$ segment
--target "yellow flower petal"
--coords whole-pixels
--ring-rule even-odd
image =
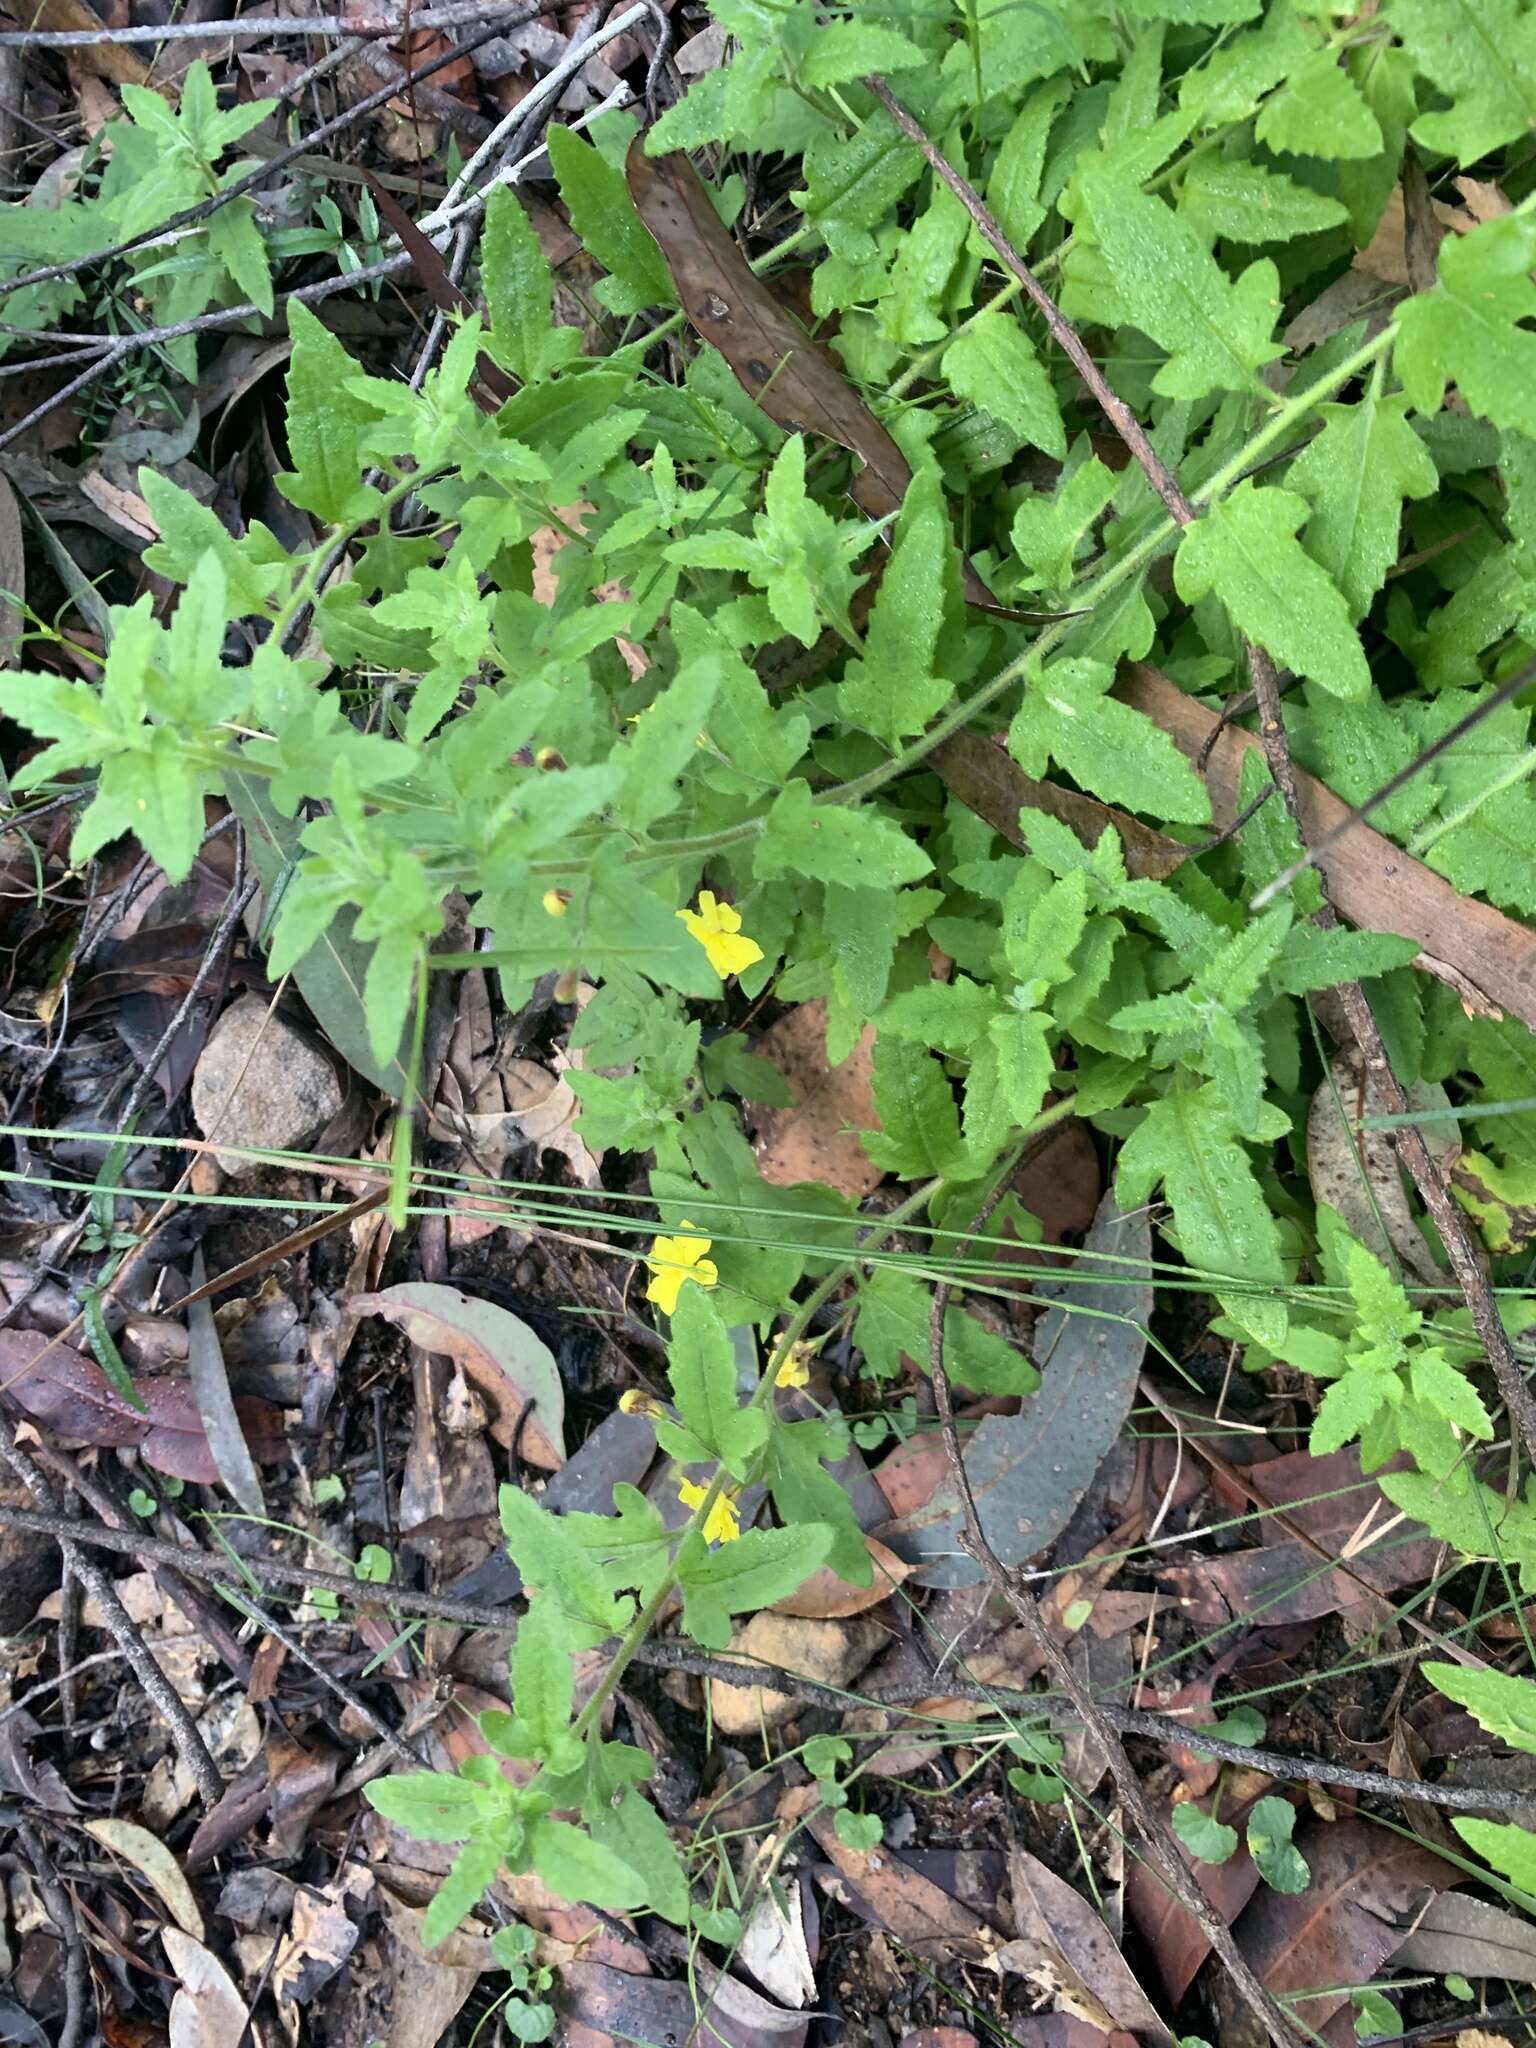
[[[780,1388],[797,1388],[807,1386],[810,1378],[810,1366],[815,1354],[812,1346],[803,1340],[796,1340],[789,1348],[775,1375],[775,1385]]]
[[[741,917],[732,905],[721,903],[709,890],[700,890],[697,910],[680,909],[676,914],[694,938],[704,947],[711,966],[724,979],[741,972],[764,957],[762,950],[753,940],[740,933]]]
[[[715,1263],[704,1256],[710,1248],[710,1238],[693,1235],[680,1235],[675,1237],[659,1236],[654,1240],[647,1260],[652,1276],[644,1297],[669,1315],[674,1313],[682,1285],[690,1279],[707,1289],[717,1285],[718,1273]],[[686,1233],[691,1227],[685,1219],[681,1227]]]
[[[553,917],[565,917],[568,907],[567,899],[563,892],[553,888],[543,893],[541,900],[544,911]]]
[[[691,1511],[697,1509],[703,1502],[707,1495],[708,1488],[684,1478],[679,1480],[679,1498],[682,1504]]]
[[[737,1540],[741,1534],[739,1508],[734,1494],[727,1490],[718,1497],[706,1519],[703,1534],[707,1543],[724,1543]]]
[[[663,1416],[665,1412],[663,1404],[642,1389],[627,1389],[621,1396],[618,1404],[620,1412],[629,1415],[641,1415],[654,1418]]]

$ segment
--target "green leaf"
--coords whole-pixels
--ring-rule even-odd
[[[1517,1750],[1536,1755],[1536,1681],[1495,1671],[1432,1661],[1422,1665],[1423,1674],[1444,1695],[1471,1713],[1483,1728]]]
[[[909,484],[864,638],[864,657],[848,662],[838,689],[839,708],[847,720],[892,746],[925,728],[953,695],[953,684],[935,669],[945,617],[946,583],[958,584],[958,559],[941,484],[932,472],[924,472]]]
[[[1107,803],[1151,813],[1160,819],[1206,824],[1211,816],[1209,793],[1192,765],[1166,733],[1145,715],[1108,694],[1115,676],[1108,663],[1071,659],[1050,662],[1040,676],[1031,679],[1008,734],[1009,751],[1025,772],[1039,779],[1053,758],[1079,785]]]
[[[1165,349],[1169,358],[1152,379],[1152,389],[1169,398],[1202,398],[1215,391],[1255,389],[1257,369],[1284,352],[1270,337],[1279,307],[1279,279],[1274,264],[1265,258],[1251,264],[1234,285],[1214,259],[1195,227],[1159,200],[1104,172],[1083,178],[1084,196],[1092,217],[1093,231],[1127,318]]]
[[[1449,1360],[1441,1349],[1431,1346],[1417,1352],[1409,1368],[1409,1383],[1416,1400],[1461,1433],[1483,1441],[1490,1440],[1494,1433],[1493,1424],[1472,1382]]]
[[[771,807],[763,834],[753,854],[756,871],[763,880],[784,875],[800,875],[853,888],[896,888],[929,872],[932,863],[910,837],[895,824],[872,809],[813,802],[808,784],[798,779],[789,783]]]
[[[799,66],[799,82],[808,88],[821,89],[852,82],[869,73],[903,72],[923,65],[929,60],[902,34],[874,23],[835,20],[818,25],[808,51]]]
[[[1263,244],[1319,233],[1346,220],[1346,210],[1338,200],[1315,191],[1262,164],[1240,158],[1207,154],[1194,157],[1185,173],[1178,209],[1204,236],[1248,244]]]
[[[571,1823],[540,1816],[528,1824],[528,1848],[535,1871],[552,1892],[571,1903],[585,1903],[616,1911],[627,1911],[646,1904],[649,1894],[648,1880],[611,1849]]]
[[[1456,1831],[1474,1852],[1517,1887],[1530,1894],[1536,1894],[1536,1832],[1512,1823],[1496,1823],[1476,1818],[1453,1816],[1452,1823]]]
[[[1012,545],[1021,562],[1032,572],[1032,586],[1054,592],[1067,590],[1071,582],[1074,557],[1087,532],[1108,505],[1117,487],[1117,477],[1095,456],[1091,456],[1062,480],[1051,499],[1037,493],[1025,494],[1015,514],[1011,533]]]
[[[762,1444],[768,1432],[768,1418],[762,1410],[745,1411],[737,1396],[735,1351],[729,1333],[703,1288],[692,1286],[683,1288],[671,1320],[668,1369],[680,1419],[699,1444],[741,1481],[746,1477],[748,1457]]]
[[[686,1875],[677,1848],[664,1822],[645,1798],[632,1787],[627,1789],[617,1806],[605,1805],[590,1817],[592,1838],[613,1852],[629,1869],[645,1875],[648,1907],[679,1926],[686,1925],[689,1913],[689,1895]]]
[[[1304,1892],[1310,1883],[1311,1873],[1304,1859],[1291,1841],[1296,1813],[1288,1800],[1272,1795],[1259,1799],[1249,1813],[1247,1825],[1248,1848],[1263,1880],[1275,1890],[1290,1896]]]
[[[1392,0],[1387,10],[1391,27],[1408,48],[1418,66],[1451,104],[1423,115],[1413,123],[1412,135],[1429,150],[1468,164],[1528,134],[1536,122],[1536,16],[1513,0]]]
[[[998,1010],[996,992],[961,975],[951,982],[928,981],[901,993],[884,1006],[879,1019],[880,1031],[955,1055],[967,1055]]]
[[[550,267],[523,206],[509,186],[493,183],[487,204],[482,249],[482,281],[491,322],[490,351],[501,364],[526,383],[534,382],[581,350],[580,334],[574,329],[555,327],[553,316],[553,280]]]
[[[1518,324],[1536,314],[1536,286],[1529,275],[1536,262],[1536,220],[1512,214],[1484,223],[1465,235],[1446,236],[1439,253],[1439,287],[1409,300],[1399,310],[1394,362],[1413,405],[1424,415],[1438,412],[1451,378],[1470,409],[1503,427],[1536,438],[1536,336]]]
[[[573,226],[588,251],[610,274],[596,286],[596,296],[614,313],[625,315],[676,303],[676,292],[667,263],[639,217],[623,174],[608,164],[597,150],[557,124],[546,132],[546,148]]]
[[[1278,1228],[1236,1131],[1232,1115],[1213,1085],[1179,1091],[1154,1101],[1121,1150],[1117,1175],[1118,1198],[1125,1209],[1145,1203],[1155,1185],[1162,1184],[1172,1205],[1183,1257],[1195,1269],[1231,1280],[1278,1284],[1284,1278]]]
[[[440,1772],[399,1773],[374,1780],[363,1787],[364,1796],[373,1808],[417,1840],[433,1842],[465,1841],[486,1810],[485,1791],[467,1779]]]
[[[1378,122],[1334,49],[1326,47],[1311,54],[1293,70],[1281,90],[1270,98],[1258,117],[1255,130],[1258,141],[1278,152],[1314,155],[1332,159],[1364,159],[1378,154],[1385,144]]]
[[[1066,438],[1056,397],[1050,380],[1022,326],[1011,311],[992,311],[963,329],[945,350],[942,368],[956,394],[988,412],[1029,443],[1060,459],[1066,456]]]
[[[1370,673],[1341,591],[1294,537],[1307,512],[1304,501],[1289,491],[1259,487],[1250,479],[1185,529],[1175,562],[1174,581],[1183,599],[1193,603],[1214,591],[1242,632],[1265,648],[1277,662],[1307,676],[1339,697],[1364,697],[1370,689]]]
[[[705,1592],[731,1614],[767,1608],[796,1590],[825,1562],[832,1541],[829,1529],[814,1525],[789,1528],[749,1530],[735,1540],[710,1549],[685,1542],[679,1551],[678,1570],[685,1592]]]
[[[1324,427],[1291,467],[1286,485],[1306,498],[1313,509],[1304,533],[1306,550],[1342,590],[1353,620],[1362,618],[1398,555],[1403,500],[1432,496],[1439,486],[1434,461],[1405,417],[1410,402],[1403,393],[1382,397],[1373,385],[1356,404],[1323,406]]]
[[[465,1843],[429,1904],[422,1923],[421,1938],[423,1947],[429,1950],[443,1941],[475,1906],[499,1873],[503,1854],[498,1843],[478,1840]],[[370,1794],[374,1787],[365,1788]]]
[[[858,1851],[867,1851],[877,1846],[884,1837],[883,1822],[877,1813],[858,1813],[845,1808],[835,1813],[833,1826],[837,1837],[845,1846]]]
[[[1291,928],[1269,973],[1269,985],[1278,992],[1299,995],[1353,980],[1375,977],[1407,964],[1417,957],[1416,942],[1385,933],[1355,932],[1340,926],[1328,931],[1307,922]]]
[[[999,149],[985,188],[988,207],[1013,245],[1022,251],[1045,219],[1047,211],[1039,196],[1048,139],[1053,125],[1072,88],[1066,79],[1056,78],[1034,89],[1026,98]]]
[[[541,1753],[547,1756],[570,1726],[574,1693],[574,1666],[567,1625],[555,1599],[535,1596],[518,1628],[511,1651],[510,1666],[513,1705],[518,1720],[526,1726]]]
[[[863,1146],[874,1164],[907,1180],[952,1173],[965,1157],[953,1092],[942,1068],[921,1047],[883,1034],[877,1038],[873,1066],[873,1095],[882,1123],[882,1131],[862,1133]]]
[[[1240,1838],[1234,1828],[1212,1817],[1196,1800],[1184,1800],[1172,1808],[1172,1827],[1180,1841],[1198,1861],[1213,1864],[1226,1863],[1237,1850]]]
[[[612,1634],[622,1623],[623,1615],[598,1565],[576,1537],[558,1517],[517,1488],[504,1484],[499,1491],[499,1513],[509,1552],[527,1586],[542,1593],[547,1591],[570,1616]]]
[[[377,410],[347,388],[358,367],[332,334],[301,301],[293,297],[288,304],[288,326],[293,345],[288,367],[286,429],[294,471],[276,479],[290,502],[329,524],[364,518],[379,501],[378,491],[362,483],[364,437],[378,420]]]
[[[1308,1441],[1312,1457],[1322,1457],[1357,1439],[1382,1407],[1388,1403],[1398,1385],[1394,1374],[1354,1366],[1329,1387],[1319,1407]]]

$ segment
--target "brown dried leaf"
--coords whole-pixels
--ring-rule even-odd
[[[853,497],[872,517],[881,518],[900,507],[912,472],[897,443],[869,412],[845,377],[753,273],[688,158],[679,152],[658,158],[646,156],[643,137],[636,137],[627,157],[627,180],[641,218],[657,242],[677,286],[684,310],[699,334],[720,351],[743,386],[770,417],[789,431],[818,433],[858,455],[863,467],[850,486]]]
[[[826,1002],[819,998],[785,1014],[758,1042],[754,1050],[783,1073],[796,1099],[788,1109],[764,1108],[758,1113],[756,1151],[760,1174],[773,1186],[818,1182],[852,1198],[862,1197],[879,1184],[884,1174],[869,1161],[857,1132],[881,1127],[872,1092],[873,1026],[866,1030],[846,1060],[834,1069],[826,1063]]]
[[[1536,932],[1488,904],[1462,895],[1446,880],[1365,824],[1356,824],[1326,851],[1321,862],[1332,900],[1340,915],[1361,929],[1394,933],[1416,940],[1435,960],[1450,964],[1493,1004],[1536,1030]],[[1218,722],[1216,714],[1195,702],[1167,677],[1145,664],[1131,664],[1123,671],[1114,693],[1155,720],[1188,757],[1197,759]],[[1243,755],[1260,743],[1254,735],[1228,725],[1213,745],[1205,773],[1217,830],[1229,826],[1236,814]],[[1297,777],[1304,833],[1310,844],[1345,818],[1348,806],[1323,784],[1299,770]]]
[[[864,1538],[873,1565],[874,1579],[868,1588],[854,1587],[826,1566],[821,1567],[795,1591],[775,1604],[775,1611],[786,1615],[817,1619],[837,1619],[859,1614],[879,1604],[908,1578],[913,1567],[873,1537]]]
[[[1336,1052],[1309,1108],[1306,1138],[1308,1169],[1315,1199],[1336,1209],[1355,1236],[1390,1268],[1397,1259],[1412,1277],[1428,1287],[1444,1286],[1446,1279],[1413,1215],[1398,1154],[1389,1131],[1358,1129],[1358,1119],[1385,1114],[1390,1106],[1379,1084],[1368,1075],[1359,1051],[1352,1047]],[[1452,1124],[1452,1151],[1459,1148]],[[1444,1153],[1431,1134],[1430,1144]]]
[[[218,1485],[220,1475],[187,1380],[147,1376],[137,1384],[147,1412],[139,1415],[117,1394],[94,1359],[36,1332],[0,1330],[0,1378],[19,1405],[34,1419],[48,1423],[70,1442],[98,1447],[137,1446],[147,1465],[192,1483]],[[286,1456],[281,1411],[265,1401],[242,1396],[234,1406],[252,1453],[265,1464]]]
[[[1370,1983],[1383,1963],[1402,1946],[1402,1923],[1418,1909],[1427,1891],[1445,1891],[1464,1881],[1461,1872],[1425,1847],[1350,1816],[1329,1825],[1310,1818],[1299,1823],[1294,1841],[1313,1874],[1306,1892],[1289,1896],[1264,1887],[1251,1902],[1235,1927],[1239,1948],[1275,1996],[1305,1992],[1308,2025],[1319,2030],[1349,2001],[1348,1991],[1317,1988]]]
[[[1009,1859],[1014,1918],[1019,1940],[1008,1945],[1014,1952],[1026,1947],[1036,1953],[1037,1963],[1026,1974],[1057,1979],[1053,1994],[1064,2009],[1090,2019],[1089,2003],[1109,2019],[1102,2032],[1121,2025],[1145,2042],[1172,2048],[1172,2038],[1104,1924],[1082,1896],[1028,1852],[1015,1845]],[[1017,1968],[1024,1958],[1016,1956],[1012,1966]],[[1081,1996],[1086,2004],[1070,2002]]]
[[[1133,1859],[1127,1874],[1126,1900],[1134,1924],[1150,1950],[1170,2006],[1178,2006],[1210,1952],[1210,1942],[1196,1921],[1176,1900],[1160,1876],[1140,1857]],[[1202,1892],[1228,1926],[1232,1926],[1259,1886],[1259,1874],[1244,1841],[1224,1864],[1198,1862],[1175,1836],[1179,1852]],[[1242,1811],[1232,1812],[1230,1800],[1223,1807],[1222,1818],[1241,1829]]]
[[[1398,1967],[1442,1974],[1459,1973],[1473,1979],[1489,1978],[1536,1985],[1536,1929],[1528,1918],[1481,1900],[1447,1892],[1433,1898],[1423,1912],[1415,1916],[1411,1930],[1392,1958]]]
[[[166,1953],[178,1982],[169,2013],[169,2048],[237,2048],[244,2037],[249,2016],[243,2000],[222,1964],[203,1945],[176,1926],[161,1930]]]
[[[423,1282],[402,1284],[356,1298],[350,1306],[358,1315],[379,1315],[392,1322],[425,1351],[452,1359],[485,1397],[491,1409],[491,1433],[503,1447],[517,1441],[523,1457],[546,1470],[557,1470],[565,1461],[563,1438],[564,1392],[552,1354],[526,1323],[493,1303],[475,1299],[448,1285]]]
[[[993,1945],[989,1930],[979,1916],[888,1849],[862,1850],[850,1848],[837,1836],[831,1813],[823,1807],[812,1813],[806,1825],[825,1854],[887,1932],[926,1959],[981,1960]]]

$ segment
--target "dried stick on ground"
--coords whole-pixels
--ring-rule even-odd
[[[34,1875],[45,1910],[56,1927],[65,1953],[65,2013],[58,2040],[58,2048],[78,2048],[85,2034],[87,1993],[89,1976],[83,1939],[68,1894],[57,1876],[36,1828],[26,1819],[15,1821],[16,1833]]]
[[[253,1577],[273,1587],[327,1590],[352,1603],[369,1596],[398,1613],[506,1635],[515,1633],[518,1617],[507,1608],[390,1586],[368,1596],[354,1578],[269,1558],[232,1560],[148,1535],[28,1510],[0,1509],[0,1526],[60,1536],[178,1570],[187,1576],[248,1591]],[[1097,1710],[1110,1727],[1173,1749],[1195,1745],[1222,1760],[1287,1780],[1332,1785],[1378,1798],[1468,1811],[1536,1817],[1536,1795],[1404,1780],[1292,1754],[1233,1743],[1212,1735],[1196,1738],[1190,1726],[1169,1716],[1101,1704]],[[932,1682],[856,1691],[832,1687],[760,1660],[703,1652],[686,1643],[656,1639],[636,1650],[636,1662],[743,1685],[764,1685],[840,1711],[851,1705],[913,1706],[940,1688],[944,1695],[1007,1711],[1040,1711],[1048,1696],[970,1681],[956,1674]]]
[[[1183,528],[1197,517],[1193,505],[1125,405],[1111,389],[1074,330],[1037,281],[971,185],[951,165],[882,79],[873,76],[863,82],[953,193],[1035,305],[1174,520]],[[1528,1456],[1536,1464],[1536,1401],[1520,1370],[1465,1217],[1416,1125],[1393,1129],[1397,1151],[1437,1227],[1506,1406]],[[1260,718],[1259,735],[1270,770],[1300,839],[1303,835],[1296,780],[1281,712],[1279,680],[1267,651],[1249,644],[1250,677]],[[1410,1109],[1359,981],[1338,987],[1344,1012],[1368,1070],[1395,1115]],[[1338,921],[1329,905],[1318,922]]]
[[[1228,1925],[1197,1884],[1168,1827],[1154,1811],[1122,1742],[1063,1650],[1049,1632],[1035,1600],[997,1556],[983,1530],[960,1445],[944,1358],[944,1323],[951,1290],[946,1280],[935,1288],[930,1321],[930,1367],[947,1459],[959,1493],[965,1527],[960,1541],[1007,1602],[1035,1649],[1107,1759],[1115,1787],[1134,1831],[1142,1837],[1152,1866],[1180,1905],[1195,1920],[1240,1996],[1276,2048],[1302,2048],[1302,2036],[1243,1956]],[[998,1181],[954,1255],[962,1258],[1008,1188],[1007,1176]]]
[[[0,1458],[48,1512],[65,1558],[100,1610],[106,1627],[127,1658],[147,1697],[166,1721],[177,1751],[210,1809],[223,1795],[223,1781],[184,1703],[143,1642],[104,1568],[75,1541],[75,1532],[84,1528],[58,1513],[57,1497],[31,1458],[7,1441],[0,1429]],[[139,1547],[133,1532],[124,1532],[130,1555]]]

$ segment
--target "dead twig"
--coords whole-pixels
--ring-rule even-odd
[[[84,1522],[75,1523],[58,1511],[58,1499],[32,1458],[0,1437],[0,1458],[41,1504],[48,1520],[48,1531],[58,1539],[65,1558],[101,1612],[104,1625],[123,1652],[147,1697],[165,1719],[178,1753],[210,1809],[223,1796],[224,1784],[201,1736],[182,1700],[143,1642],[104,1568],[83,1549],[80,1538],[95,1540],[95,1532]],[[123,1532],[129,1554],[140,1554],[143,1545],[131,1532]]]
[[[965,1526],[961,1542],[1011,1608],[1026,1635],[1108,1761],[1111,1777],[1132,1827],[1143,1839],[1151,1864],[1180,1906],[1194,1919],[1239,1994],[1276,2048],[1301,2048],[1302,2036],[1243,1956],[1228,1925],[1196,1883],[1167,1825],[1154,1811],[1119,1736],[1060,1645],[1049,1632],[1034,1598],[996,1555],[983,1529],[963,1457],[944,1360],[944,1322],[951,1291],[947,1280],[935,1287],[930,1320],[930,1369],[947,1460],[959,1492]],[[1007,1189],[1006,1175],[996,1183],[955,1255],[963,1258],[975,1233],[981,1230]]]
[[[89,1976],[84,1944],[74,1909],[36,1828],[26,1819],[17,1819],[14,1829],[30,1864],[46,1911],[57,1929],[65,1954],[65,2013],[58,2039],[58,2048],[77,2048],[84,2037]]]
[[[190,20],[156,25],[53,31],[7,30],[0,33],[0,47],[28,50],[69,49],[166,43],[184,39],[230,38],[248,41],[272,37],[306,37],[343,36],[355,39],[395,39],[411,29],[446,28],[476,24],[495,18],[500,34],[518,18],[529,19],[504,0],[451,0],[448,4],[386,19],[383,14],[354,18],[340,15],[294,16],[250,14],[235,18],[205,22]]]

